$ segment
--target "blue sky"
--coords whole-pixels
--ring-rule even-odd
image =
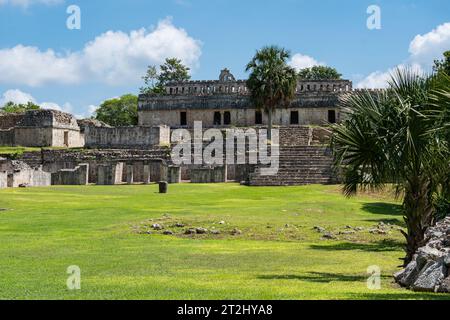
[[[0,0],[0,104],[8,100],[23,101],[32,100],[49,108],[56,108],[71,112],[79,116],[88,116],[94,107],[106,99],[128,93],[137,93],[141,83],[140,79],[148,64],[159,64],[166,56],[178,56],[191,66],[193,79],[217,79],[220,69],[227,67],[239,78],[245,78],[244,65],[250,60],[256,49],[268,44],[277,44],[291,50],[293,56],[292,65],[299,67],[320,64],[334,66],[358,87],[383,87],[391,69],[399,65],[412,65],[422,70],[429,70],[432,61],[445,50],[450,50],[450,0],[370,0],[324,0],[320,1],[284,0],[167,0],[163,1],[125,0],[100,1],[40,0]],[[66,26],[68,5],[77,5],[81,11],[81,30],[69,30]],[[381,30],[368,30],[366,23],[369,16],[366,11],[370,5],[377,5],[381,10]]]

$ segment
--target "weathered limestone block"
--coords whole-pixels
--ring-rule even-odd
[[[123,167],[123,163],[111,163],[109,164],[104,164],[98,165],[97,170],[97,184],[100,185],[116,185],[121,183],[122,181]]]
[[[425,236],[427,243],[424,247],[419,248],[412,261],[405,269],[399,272],[394,275],[395,280],[401,285],[415,291],[438,292],[450,292],[450,276],[449,272],[450,260],[450,217],[447,217],[426,231]]]
[[[163,194],[168,193],[168,182],[164,181],[160,181],[162,182],[159,182],[159,193]]]
[[[36,169],[28,169],[16,170],[13,172],[8,174],[8,178],[7,181],[8,187],[15,188],[22,186],[34,187],[43,186],[51,186],[51,173],[45,172],[38,168]]]
[[[74,169],[63,169],[55,173],[51,174],[51,179],[52,185],[88,185],[89,165],[87,164],[81,164]]]
[[[150,165],[146,164],[143,167],[143,183],[145,184],[149,184],[151,182],[151,178]]]
[[[413,283],[412,288],[415,291],[427,291],[431,292],[433,291],[437,291],[440,285],[446,276],[446,269],[442,262],[429,261],[422,270],[418,276],[415,282]]]
[[[172,166],[168,166],[167,171],[167,182],[171,184],[180,183],[181,181],[181,172],[180,167]]]
[[[227,166],[220,166],[222,167],[206,168],[196,168],[191,170],[190,175],[192,183],[222,183],[227,181]]]
[[[127,184],[132,184],[134,183],[133,166],[134,165],[127,165],[127,169],[126,176],[127,174],[126,178]]]
[[[7,181],[8,177],[7,172],[0,172],[0,189],[5,188],[7,188]]]

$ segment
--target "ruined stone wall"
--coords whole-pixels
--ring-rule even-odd
[[[52,128],[50,127],[45,128],[31,127],[17,127],[14,129],[15,141],[15,146],[38,147],[49,147],[53,146],[52,143]]]
[[[0,113],[0,130],[4,130],[12,128],[18,125],[23,119],[24,118],[24,114],[10,113]]]
[[[77,148],[84,147],[85,143],[84,138],[84,134],[80,134],[80,130],[72,130],[56,128],[52,130],[52,140],[51,147],[64,147]],[[67,137],[67,142],[66,140]]]
[[[51,174],[40,169],[21,169],[8,174],[8,187],[12,188],[16,188],[23,185],[24,186],[32,187],[49,186],[51,185]]]
[[[15,139],[14,128],[12,129],[4,130],[0,130],[0,146],[14,146],[15,144]]]
[[[85,146],[89,148],[110,148],[125,149],[130,148],[143,149],[155,146],[166,145],[170,144],[170,128],[163,126],[157,126],[153,127],[121,127],[117,128],[97,127],[86,127],[84,135],[85,139]]]
[[[0,189],[5,188],[7,188],[7,180],[8,182],[7,177],[8,177],[7,172],[1,171],[0,172]]]
[[[192,169],[190,175],[192,183],[220,183],[227,182],[227,166],[219,166],[221,167],[204,168]]]
[[[87,185],[88,181],[89,165],[87,164],[81,164],[73,169],[64,169],[57,172],[51,174],[51,185]]]

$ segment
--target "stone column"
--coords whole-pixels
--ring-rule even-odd
[[[143,171],[143,183],[145,184],[149,184],[151,182],[150,175],[150,165],[146,164],[144,164]]]
[[[176,183],[180,183],[181,179],[181,172],[180,167],[170,166],[169,166],[167,170],[168,171],[167,175],[168,179],[167,181],[172,184]]]
[[[128,164],[127,167],[127,184],[132,184],[134,183],[133,174],[133,166],[132,164]]]

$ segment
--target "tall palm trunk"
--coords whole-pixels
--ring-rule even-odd
[[[417,249],[425,245],[424,240],[424,235],[427,228],[432,225],[434,212],[430,190],[430,180],[424,177],[414,177],[409,179],[406,186],[404,202],[403,204],[405,217],[404,218],[407,226],[408,232],[406,233],[402,231],[407,241],[406,249],[405,266],[411,262]]]
[[[272,118],[273,110],[274,109],[270,108],[268,110],[268,134],[267,136],[269,141],[271,142],[272,138],[272,125],[273,127],[272,120],[273,122]]]

